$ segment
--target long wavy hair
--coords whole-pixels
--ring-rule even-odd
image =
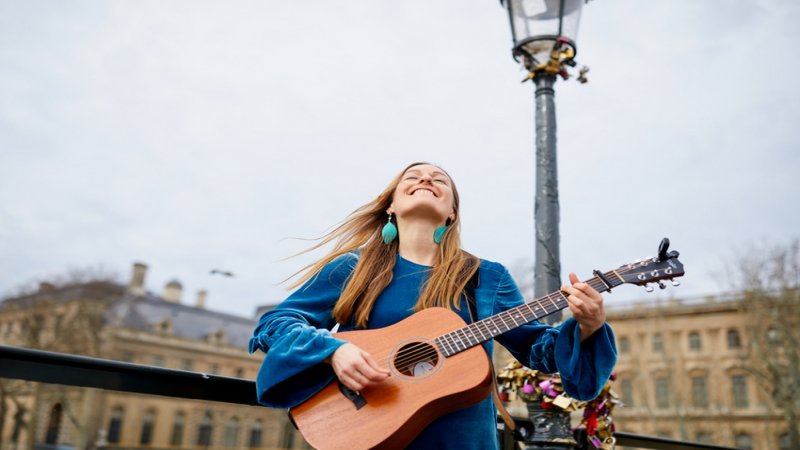
[[[387,210],[393,202],[393,195],[405,172],[415,166],[430,163],[416,162],[404,168],[378,197],[349,214],[340,225],[318,239],[319,242],[301,253],[307,253],[333,242],[335,246],[326,256],[300,269],[295,275],[303,274],[289,288],[296,288],[315,276],[328,264],[341,255],[356,250],[360,250],[358,261],[333,309],[333,318],[340,323],[354,323],[357,328],[365,328],[375,301],[392,280],[400,236],[387,246],[382,240],[381,231],[387,220]],[[439,262],[432,268],[430,276],[420,295],[415,307],[415,312],[430,307],[443,307],[460,310],[460,298],[468,282],[479,269],[479,259],[460,248],[460,231],[459,196],[452,178],[447,174],[450,179],[453,193],[455,218],[450,222],[439,246]]]

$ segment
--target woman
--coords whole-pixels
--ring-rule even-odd
[[[335,377],[355,392],[382,383],[391,373],[366,351],[333,337],[328,330],[338,323],[341,331],[387,327],[422,309],[435,306],[450,308],[469,323],[476,314],[479,320],[523,303],[522,295],[504,266],[477,258],[460,248],[459,196],[452,180],[442,168],[426,163],[414,163],[402,171],[382,194],[353,213],[311,249],[333,242],[337,244],[327,256],[305,268],[305,274],[295,285],[305,284],[275,309],[263,314],[250,343],[250,352],[260,349],[267,353],[256,383],[260,403],[274,407],[293,407],[309,398]],[[593,399],[607,381],[617,357],[612,331],[606,324],[602,298],[599,293],[570,273],[571,286],[564,286],[573,316],[556,328],[535,323],[522,326],[496,338],[523,364],[549,373],[560,371],[566,392],[577,399]],[[415,449],[496,449],[495,408],[489,397],[479,404],[450,413],[434,421],[407,447]],[[466,290],[476,299],[474,305],[464,300]],[[492,340],[483,345],[491,356]]]

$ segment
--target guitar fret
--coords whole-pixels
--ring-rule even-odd
[[[481,329],[481,321],[474,323],[475,327],[481,335],[481,339],[484,340],[486,340],[486,336],[485,335]]]
[[[473,345],[477,344],[481,342],[477,335],[475,333],[475,328],[474,324],[468,327],[468,331],[469,331],[471,337],[470,341],[472,345]]]
[[[491,322],[494,327],[493,331],[491,328],[490,330],[492,333],[493,337],[498,335],[501,334],[501,333],[498,326],[495,322],[495,321],[494,317],[491,321]]]
[[[547,295],[546,297],[552,304],[554,308],[557,308],[554,311],[558,310],[558,306],[555,302],[551,296],[552,295]]]
[[[466,329],[462,328],[461,329],[456,331],[457,335],[460,330],[462,337],[465,338],[467,343],[469,343],[469,339],[468,339],[464,330]],[[464,341],[460,336],[459,339],[462,344],[463,347],[464,345],[464,349],[468,348],[467,344]]]
[[[535,312],[534,305],[527,303],[522,305],[520,305],[528,309],[529,312],[534,319],[537,317],[537,316]]]
[[[527,305],[521,305],[521,306],[514,308],[515,314],[517,317],[522,319],[522,323],[524,324],[529,322],[535,318],[535,315],[529,310],[527,315],[523,308],[523,307]]]
[[[437,338],[445,356],[451,356],[513,329],[539,319],[552,313],[568,307],[569,302],[565,293],[560,290],[515,307],[448,333]],[[608,290],[608,286],[597,276],[585,282],[598,291]],[[614,277],[624,281],[618,273],[611,271],[604,275]],[[617,286],[617,282],[613,282],[613,286]]]
[[[562,301],[564,305],[563,307],[566,307],[569,303],[566,294],[561,291],[558,291],[558,295],[561,297],[561,301]]]
[[[448,350],[449,355],[448,356],[453,354],[456,352],[454,352],[451,344],[449,341],[449,335],[445,335],[444,337],[443,335],[443,341],[449,349]]]
[[[480,342],[477,338],[474,333],[473,327],[472,326],[468,326],[465,330],[465,335],[468,331],[469,342],[471,346],[475,345]]]
[[[506,314],[501,314],[500,320],[501,318],[502,324],[506,327],[506,331],[507,331],[513,328],[509,322],[509,320],[508,322],[509,316]]]
[[[464,344],[461,341],[458,335],[456,330],[456,332],[452,333],[453,337],[453,341],[457,352],[466,349],[464,348],[459,349],[459,343],[463,348]]]
[[[625,281],[625,279],[615,270],[611,270],[613,271],[608,272],[613,274],[619,279],[620,283],[624,283]]]
[[[469,327],[464,327],[466,328],[462,328],[462,333],[466,339],[466,341],[469,347],[470,347],[475,344],[473,343],[474,338],[468,332],[470,331]]]
[[[459,340],[462,345],[464,349],[469,348],[469,344],[468,346],[469,341],[464,331],[464,327],[463,329],[457,330],[457,335],[460,330],[460,332],[461,336],[459,336]]]

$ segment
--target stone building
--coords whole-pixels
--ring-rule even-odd
[[[5,300],[0,306],[0,344],[79,354],[140,364],[249,379],[255,379],[263,354],[249,355],[246,348],[257,319],[234,316],[206,309],[206,292],[200,291],[192,304],[184,303],[181,283],[170,281],[160,296],[145,290],[146,265],[136,263],[129,286],[108,282],[79,283],[57,288],[44,282],[35,293]],[[52,385],[0,379],[0,449],[160,448],[181,449],[205,448],[246,449],[308,448],[290,423],[284,411],[256,407]]]
[[[614,418],[618,430],[635,433],[730,446],[747,449],[788,449],[787,421],[771,400],[768,392],[771,388],[754,376],[747,358],[749,344],[754,338],[750,324],[755,319],[744,312],[741,299],[734,297],[708,297],[698,299],[672,300],[608,310],[608,319],[615,331],[619,354],[615,387],[626,406],[614,410]]]

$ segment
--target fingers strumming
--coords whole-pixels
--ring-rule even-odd
[[[365,358],[370,367],[381,374],[385,376],[389,374],[388,370],[381,367],[372,355],[371,355],[367,353]]]

